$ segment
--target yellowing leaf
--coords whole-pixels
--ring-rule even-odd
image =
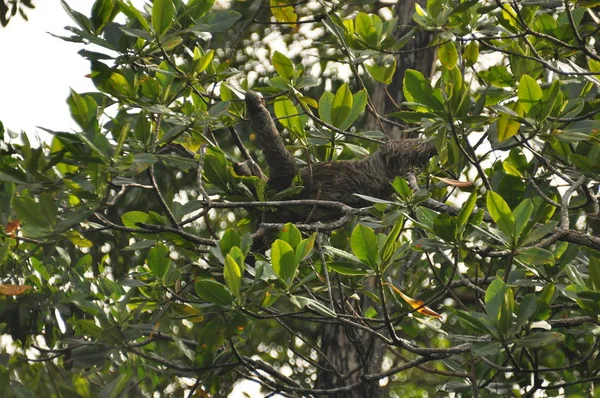
[[[434,177],[448,184],[449,185],[454,186],[460,188],[464,188],[469,187],[473,185],[473,183],[469,181],[459,181],[457,180],[440,177]]]
[[[20,227],[21,221],[17,219],[11,221],[6,224],[5,230],[6,234],[12,238],[16,238],[15,231]]]
[[[512,119],[507,115],[503,115],[498,119],[497,123],[498,141],[501,142],[515,135],[519,131],[521,124],[517,121]]]
[[[424,305],[424,302],[420,300],[414,299],[406,295],[401,291],[390,283],[384,283],[389,286],[409,304],[415,310],[423,315],[434,317],[441,319],[441,315],[437,313],[428,307]]]
[[[31,289],[32,289],[32,287],[28,285],[22,285],[4,284],[0,284],[0,294],[5,295],[19,295]]]
[[[295,26],[295,22],[297,21],[297,15],[294,10],[294,7],[289,5],[290,4],[288,0],[270,0],[270,5],[272,13],[275,18],[278,22],[288,22],[291,26]]]

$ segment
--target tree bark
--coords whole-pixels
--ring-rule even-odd
[[[397,68],[392,81],[387,88],[389,94],[393,99],[393,103],[383,88],[374,91],[370,98],[378,114],[383,115],[399,110],[395,106],[403,101],[403,79],[407,69],[413,69],[421,72],[427,77],[432,77],[434,63],[436,59],[436,48],[422,49],[430,44],[432,36],[430,32],[420,30],[415,33],[414,39],[409,41],[407,45],[400,50],[401,54],[396,55]],[[416,3],[426,7],[426,0],[399,0],[394,7],[394,13],[399,19],[395,37],[400,40],[415,24],[412,19]],[[399,128],[388,124],[384,126],[389,139],[409,138]],[[366,122],[366,130],[382,130],[379,121],[372,114],[368,114]]]
[[[361,369],[345,378],[335,373],[319,369],[315,388],[326,388],[330,389],[349,385],[361,381],[361,377],[368,374],[380,372],[385,352],[385,345],[379,340],[375,339],[373,335],[359,330],[332,324],[324,324],[321,334],[321,342],[320,349],[330,362],[321,357],[319,362],[320,366],[328,370],[333,366],[344,376],[358,367]],[[402,89],[404,76],[407,69],[415,69],[427,76],[431,77],[436,56],[435,48],[418,50],[428,45],[432,37],[431,33],[423,31],[417,31],[414,38],[402,49],[403,53],[396,56],[397,68],[393,79],[387,90],[394,100],[392,102],[383,88],[374,90],[371,97],[375,109],[381,116],[398,110],[395,105],[403,101]],[[399,0],[394,7],[395,15],[399,17],[398,28],[396,32],[396,38],[401,38],[415,25],[412,19],[416,2],[425,7],[426,0]],[[328,396],[338,398],[375,398],[382,397],[383,391],[377,382],[369,382],[352,391]],[[400,128],[386,125],[386,133],[390,139],[409,138],[404,136]],[[372,114],[368,114],[366,122],[366,130],[381,130],[380,122]]]

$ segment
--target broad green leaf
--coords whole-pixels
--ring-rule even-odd
[[[94,33],[99,34],[101,33],[108,22],[110,22],[111,16],[113,16],[113,10],[115,9],[117,2],[116,0],[96,0],[92,6],[91,17],[91,21],[94,29]]]
[[[587,281],[587,284],[589,288],[596,291],[600,291],[600,260],[598,257],[592,256],[589,261],[588,270],[589,277]]]
[[[294,78],[295,70],[294,64],[292,62],[288,57],[276,50],[273,54],[271,61],[273,66],[278,74],[282,77],[288,81],[290,81]]]
[[[295,253],[291,246],[283,240],[277,239],[273,243],[271,247],[271,260],[273,269],[278,276],[285,281],[288,286],[290,286],[296,272],[298,265],[295,259]]]
[[[233,301],[233,297],[227,287],[220,283],[216,281],[208,279],[203,279],[198,282],[194,285],[194,289],[197,295],[204,300],[208,302],[216,304],[222,306],[229,306]]]
[[[345,121],[350,115],[352,109],[353,101],[353,97],[351,92],[347,84],[343,84],[337,91],[333,100],[331,112],[331,122],[334,126],[339,128],[343,125]]]
[[[310,253],[312,252],[317,234],[313,233],[310,237],[301,241],[297,246],[295,252],[295,259],[298,264],[302,261],[309,257]]]
[[[514,237],[515,229],[515,222],[513,214],[505,200],[498,194],[492,191],[488,191],[486,201],[487,207],[490,214],[494,221],[503,232],[509,237]]]
[[[339,128],[345,130],[349,128],[360,115],[364,114],[367,101],[367,93],[366,89],[362,89],[353,95],[352,108],[349,115]]]
[[[535,247],[531,247],[519,252],[517,259],[518,259],[526,264],[537,265],[550,264],[554,264],[555,258],[552,252],[546,249],[542,248]]]
[[[169,250],[163,243],[159,242],[154,246],[148,252],[146,259],[148,266],[155,277],[162,279],[165,275],[169,267],[171,261],[169,255]]]
[[[453,69],[457,65],[458,59],[458,53],[455,45],[452,41],[448,41],[438,47],[438,57],[442,65],[447,69]]]
[[[296,226],[292,223],[286,223],[281,230],[278,235],[278,239],[282,240],[289,244],[291,248],[295,250],[302,239],[302,235]]]
[[[61,0],[61,4],[69,17],[82,29],[86,32],[91,32],[91,22],[86,16],[81,13],[77,11],[72,9],[64,0]]]
[[[359,12],[355,17],[355,21],[356,33],[366,42],[370,45],[373,46],[377,45],[378,41],[378,33],[373,20],[370,15],[363,12]]]
[[[552,346],[565,340],[565,336],[563,334],[556,332],[544,331],[546,332],[535,332],[523,338],[516,340],[517,345],[527,348],[539,348],[548,346]]]
[[[149,218],[148,214],[140,211],[131,211],[122,215],[121,218],[123,225],[128,228],[140,228],[138,223],[148,223],[148,218]]]
[[[404,224],[404,217],[400,216],[394,225],[394,226],[387,237],[382,249],[381,253],[382,263],[387,264],[392,258],[396,250],[396,243],[401,231]]]
[[[219,10],[217,11],[213,10],[213,11],[204,15],[204,16],[197,20],[197,25],[190,30],[200,32],[223,32],[235,25],[235,23],[243,16],[239,12],[232,10]]]
[[[207,69],[214,57],[214,53],[215,53],[213,49],[211,49],[206,54],[199,56],[196,60],[196,57],[194,57],[195,63],[194,73],[200,73]],[[194,55],[196,54],[196,50],[195,49]]]
[[[520,237],[521,233],[529,221],[534,209],[533,202],[529,198],[524,200],[514,209],[513,214],[515,222],[515,227],[514,236],[516,240]]]
[[[197,20],[203,16],[211,9],[214,4],[215,0],[189,0],[187,4],[187,8],[192,18]]]
[[[433,110],[440,110],[444,109],[442,102],[436,97],[434,95],[430,80],[425,78],[422,73],[412,69],[408,69],[405,74],[403,85],[403,89],[406,97],[414,99],[414,101],[424,105]]]
[[[497,121],[498,141],[501,142],[515,135],[519,130],[521,126],[519,122],[514,120],[510,117],[506,115],[502,115]]]
[[[588,60],[588,66],[590,71],[593,72],[600,72],[600,61],[590,58]]]
[[[465,62],[465,66],[470,67],[474,65],[477,61],[479,56],[479,46],[477,42],[475,41],[471,41],[470,43],[466,45],[464,49],[463,56]]]
[[[275,18],[278,22],[288,22],[291,26],[295,26],[295,22],[297,21],[297,15],[295,12],[294,7],[290,5],[291,1],[287,0],[270,0],[270,5],[272,13]]]
[[[332,124],[331,119],[331,112],[332,108],[334,99],[335,98],[334,94],[329,91],[325,91],[322,95],[319,100],[318,106],[318,110],[320,119],[329,124]]]
[[[234,229],[230,228],[225,231],[225,232],[219,241],[218,246],[223,256],[230,252],[233,247],[241,247],[241,239],[238,233]]]
[[[152,24],[155,34],[160,37],[167,32],[170,27],[172,22],[175,9],[174,7],[173,0],[154,0],[152,4]]]
[[[355,256],[375,270],[378,266],[379,250],[376,235],[372,229],[361,224],[358,224],[353,230],[350,241],[352,250]]]
[[[337,317],[337,315],[330,309],[320,302],[312,299],[300,296],[293,295],[290,297],[290,301],[299,308],[301,309],[305,307],[310,309],[322,315],[330,317]]]
[[[543,92],[543,99],[542,103],[543,109],[541,110],[540,119],[542,121],[544,120],[551,114],[555,107],[556,102],[559,97],[560,93],[560,81],[558,79],[553,81],[549,88]]]
[[[463,230],[467,223],[475,207],[476,202],[477,198],[477,191],[473,191],[467,200],[463,205],[457,218],[457,227],[461,230]]]
[[[67,101],[73,118],[81,128],[85,130],[94,119],[95,121],[97,105],[92,97],[87,95],[83,97],[71,89],[71,93]]]
[[[240,267],[234,258],[229,254],[227,254],[225,259],[224,272],[224,277],[226,285],[229,290],[236,298],[240,299],[240,292],[241,282],[242,276]]]
[[[378,57],[372,65],[364,64],[372,77],[377,81],[384,84],[388,85],[391,83],[396,71],[396,58],[392,55],[388,56]]]
[[[299,116],[299,112],[292,102],[286,97],[279,97],[275,100],[274,107],[275,115],[280,123],[289,130],[299,135],[303,134],[303,128],[301,120]]]
[[[524,297],[519,304],[517,311],[517,321],[516,325],[518,329],[527,322],[531,321],[534,314],[535,314],[537,307],[537,296],[533,293]]]
[[[122,1],[118,2],[118,4],[121,10],[128,18],[132,19],[136,19],[146,32],[150,32],[150,26],[148,22],[144,17],[140,11],[131,3],[131,0],[127,0],[127,2]]]
[[[485,298],[485,307],[488,317],[493,323],[497,325],[500,320],[501,311],[501,307],[503,303],[505,295],[507,291],[507,287],[504,282],[500,278],[496,278],[488,287],[486,291]]]
[[[524,74],[521,78],[519,83],[518,92],[519,103],[526,114],[529,114],[531,110],[535,105],[539,103],[542,98],[543,94],[542,90],[538,83],[533,78],[528,75]]]

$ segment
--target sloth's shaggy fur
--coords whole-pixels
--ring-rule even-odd
[[[367,206],[367,202],[354,195],[356,193],[386,199],[394,192],[391,183],[396,176],[405,176],[410,172],[421,168],[437,153],[433,143],[417,139],[391,140],[371,155],[361,160],[320,162],[299,168],[293,157],[286,149],[260,94],[249,90],[246,95],[247,114],[258,137],[270,170],[269,186],[277,190],[282,190],[290,186],[294,178],[298,173],[305,189],[294,199],[315,199],[341,202],[354,207]],[[330,213],[321,215],[312,215],[317,219],[331,218]]]

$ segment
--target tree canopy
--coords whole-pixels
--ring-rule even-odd
[[[73,21],[64,40],[79,43],[97,92],[71,93],[67,101],[79,129],[75,132],[45,130],[52,138],[39,144],[0,128],[0,335],[0,391],[16,397],[227,396],[237,386],[258,383],[266,396],[306,397],[513,396],[594,396],[599,375],[600,251],[600,11],[597,1],[513,0],[478,1],[268,0],[154,0],[140,7],[126,0],[97,0],[89,14],[76,10],[76,3],[61,2]],[[265,104],[256,106],[272,117],[293,162],[308,168],[323,162],[354,162],[376,152],[387,140],[419,139],[436,149],[427,162],[391,179],[390,197],[347,195],[361,199],[322,200],[317,187],[309,198],[299,177],[281,189],[267,181],[280,170],[265,158],[266,144],[256,132],[248,91],[261,92]],[[315,217],[323,209],[335,210],[336,217]]]

